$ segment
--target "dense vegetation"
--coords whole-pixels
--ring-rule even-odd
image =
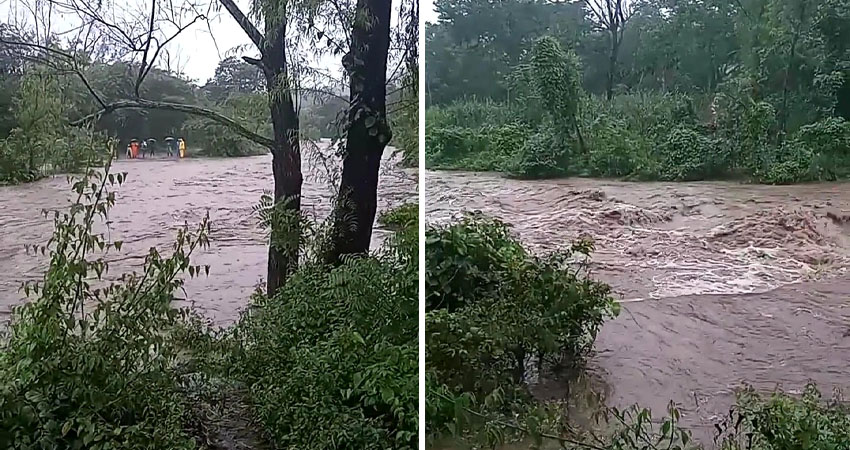
[[[42,281],[23,286],[32,301],[17,308],[8,338],[3,341],[0,363],[0,448],[163,449],[216,448],[216,435],[229,436],[248,448],[361,449],[414,448],[417,434],[417,336],[414,332],[418,317],[417,234],[415,209],[408,207],[390,217],[407,217],[384,247],[370,256],[351,258],[335,268],[309,258],[273,299],[257,294],[253,307],[231,329],[214,331],[186,311],[177,310],[170,304],[185,275],[200,276],[210,269],[189,263],[193,252],[207,245],[207,222],[201,223],[196,231],[181,230],[168,257],[151,248],[141,273],[108,276],[108,254],[121,251],[121,242],[110,241],[98,222],[107,220],[115,198],[112,188],[121,184],[127,176],[96,170],[73,182],[76,200],[69,210],[44,213],[55,221],[55,232],[47,246],[30,246],[32,253],[49,255],[51,261]],[[221,421],[216,418],[235,416],[240,420]],[[250,426],[250,431],[227,427]]]
[[[593,429],[578,428],[564,412],[568,400],[539,402],[529,391],[529,376],[569,368],[581,370],[602,323],[619,312],[619,306],[612,300],[608,286],[589,277],[585,269],[592,247],[586,242],[575,243],[568,251],[535,256],[523,247],[500,221],[473,215],[451,224],[426,229],[426,431],[428,440],[438,448],[457,439],[481,448],[519,439],[536,449],[545,441],[571,448],[614,450],[693,449],[702,447],[694,442],[690,432],[679,425],[680,412],[673,403],[662,417],[635,406],[622,410],[601,406]],[[717,423],[716,448],[726,450],[821,450],[846,448],[850,443],[850,409],[837,398],[826,403],[814,386],[808,386],[801,399],[780,392],[766,397],[749,388],[740,391],[737,402],[726,419]]]
[[[440,21],[427,27],[426,103],[426,165],[435,168],[493,170],[524,177],[546,177],[570,175],[624,177],[632,179],[687,180],[742,178],[768,183],[842,179],[850,174],[850,5],[844,0],[815,1],[807,0],[684,1],[652,0],[633,2],[598,0],[572,2],[508,1],[497,4],[475,0],[460,2],[443,0],[436,3]],[[613,23],[596,13],[598,4],[623,11]]]

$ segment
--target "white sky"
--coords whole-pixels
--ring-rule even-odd
[[[222,7],[221,10],[212,17],[208,23],[200,21],[186,30],[167,46],[173,59],[178,59],[185,74],[199,84],[203,84],[212,77],[220,60],[231,54],[234,48],[252,43],[233,18]],[[0,22],[31,23],[31,14],[23,5],[22,0],[0,0]],[[341,70],[340,57],[324,56],[315,64],[332,72]],[[235,0],[241,10],[247,14],[252,0]],[[247,51],[237,53],[253,56],[258,56],[252,45]],[[61,27],[61,20],[54,19],[54,29]],[[66,28],[72,23],[69,18],[65,23]],[[103,2],[105,7],[111,1],[107,0]],[[136,0],[148,4],[148,0]],[[111,0],[119,3],[123,0]],[[210,29],[215,36],[213,40]]]
[[[434,7],[434,0],[420,0],[420,9],[423,21],[432,23],[436,22],[438,17]]]

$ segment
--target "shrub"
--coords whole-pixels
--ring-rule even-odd
[[[398,231],[375,256],[348,259],[341,266],[332,268],[311,262],[299,269],[274,298],[264,300],[238,323],[233,333],[239,348],[230,363],[235,377],[251,387],[250,396],[263,427],[278,446],[308,449],[357,449],[416,448],[418,427],[418,350],[416,330],[418,321],[418,264],[417,229],[413,227]]]
[[[381,224],[396,230],[401,230],[414,228],[418,227],[418,222],[419,218],[418,211],[418,203],[406,203],[398,207],[385,212],[379,216],[378,221]]]
[[[518,123],[511,123],[500,126],[485,126],[475,129],[459,127],[452,127],[437,129],[429,129],[426,134],[426,145],[429,167],[454,168],[485,171],[504,170],[513,156],[521,149],[525,142],[528,134],[527,127]]]
[[[554,131],[551,124],[540,128],[526,140],[520,150],[511,160],[508,166],[508,171],[511,175],[523,178],[548,178],[566,175],[567,171],[567,161],[569,154],[568,145],[559,134]]]
[[[426,231],[425,290],[426,310],[443,309],[454,311],[479,298],[496,295],[500,276],[510,271],[512,265],[516,264],[526,256],[523,247],[511,237],[509,229],[504,223],[482,218],[466,217],[459,224],[443,227],[429,227]]]
[[[814,150],[820,153],[828,154],[836,156],[847,156],[850,152],[850,122],[840,117],[830,117],[814,123],[801,127],[795,135],[795,139],[810,146]]]
[[[810,158],[810,179],[817,180],[837,180],[847,178],[850,174],[850,123],[842,118],[828,118],[817,122],[801,127],[791,140],[792,144],[804,151],[808,150],[811,154]]]
[[[487,155],[493,158],[493,169],[498,170],[506,170],[515,154],[522,149],[529,137],[531,131],[528,126],[520,123],[512,123],[496,127],[492,127],[488,129],[487,136],[488,141],[487,150]]]
[[[660,146],[660,151],[662,155],[662,161],[659,174],[661,179],[677,181],[698,180],[704,179],[719,172],[718,168],[723,167],[726,161],[718,153],[716,144],[708,138],[689,128],[683,127],[675,127],[667,136]]]
[[[427,164],[431,167],[464,167],[460,162],[469,160],[470,156],[485,153],[486,141],[480,130],[458,127],[447,127],[445,128],[434,128],[426,129],[426,139],[425,137]]]
[[[678,125],[692,125],[696,123],[697,117],[693,105],[693,101],[689,96],[682,94],[641,92],[643,93],[616,95],[610,102],[599,98],[592,99],[601,112],[623,120],[629,130],[656,138],[659,137],[663,139],[671,128]]]
[[[515,122],[517,118],[517,114],[509,104],[495,102],[491,100],[483,100],[468,99],[457,101],[449,105],[429,107],[426,112],[426,134],[432,129],[439,129],[455,127],[474,129],[486,126],[498,126]]]
[[[506,412],[505,408],[522,408],[529,400],[524,382],[527,362],[532,358],[539,362],[578,362],[590,348],[604,319],[616,313],[616,307],[609,294],[608,286],[585,277],[581,263],[575,267],[573,257],[589,253],[591,247],[585,243],[577,244],[567,251],[541,256],[531,256],[509,234],[505,225],[499,221],[478,217],[469,217],[456,224],[429,229],[426,240],[426,376],[435,394],[429,393],[428,408],[438,416],[428,420],[433,432],[449,424],[438,422],[440,415],[446,420],[457,415],[446,413],[437,393],[468,393],[467,399],[482,399],[493,412]]]
[[[189,265],[189,257],[195,249],[206,244],[206,221],[193,236],[184,229],[179,232],[172,256],[165,259],[153,248],[145,259],[143,274],[124,275],[117,283],[107,284],[102,278],[109,266],[96,252],[121,249],[121,242],[106,242],[104,235],[92,232],[97,215],[106,220],[115,197],[108,187],[123,182],[124,174],[108,174],[108,164],[105,173],[93,171],[74,183],[76,199],[68,213],[54,213],[55,233],[46,247],[34,246],[29,250],[50,254],[50,263],[42,283],[25,284],[24,291],[37,297],[18,309],[11,327],[11,334],[0,355],[0,448],[85,448],[90,449],[195,448],[194,440],[184,431],[184,407],[177,378],[171,370],[177,359],[177,349],[169,342],[169,335],[180,314],[170,304],[172,292],[183,284],[176,276],[187,270],[194,276],[201,268]]]
[[[624,121],[602,114],[588,125],[584,137],[588,153],[586,158],[585,167],[589,174],[595,176],[611,176],[620,177],[633,174],[637,169],[641,156],[646,150],[643,140],[629,131]]]
[[[735,450],[787,450],[810,449],[841,449],[850,447],[850,410],[838,400],[824,403],[820,391],[812,384],[806,387],[801,397],[795,397],[784,393],[778,392],[766,397],[759,394],[750,387],[739,393],[736,406],[723,426],[718,426],[724,449]]]

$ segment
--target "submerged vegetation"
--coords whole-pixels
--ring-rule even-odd
[[[592,421],[579,428],[567,412],[570,399],[541,401],[532,393],[533,376],[566,369],[582,370],[603,322],[619,314],[619,305],[612,299],[608,285],[594,280],[586,269],[592,246],[586,242],[576,242],[568,250],[535,256],[518,242],[504,223],[478,215],[471,215],[447,225],[429,226],[426,235],[426,434],[431,446],[439,448],[447,442],[461,441],[472,448],[484,448],[517,441],[530,448],[565,448],[607,450],[642,450],[715,448],[719,450],[827,450],[847,448],[850,443],[850,408],[839,397],[825,402],[814,385],[807,386],[802,397],[778,392],[766,396],[750,388],[741,389],[728,416],[716,424],[715,443],[697,442],[689,430],[681,425],[680,405],[670,404],[665,415],[635,406],[623,409],[602,406],[590,413]]]
[[[46,246],[31,246],[33,253],[49,255],[51,261],[42,281],[23,286],[32,301],[17,309],[0,358],[0,446],[4,448],[216,448],[213,437],[232,424],[210,421],[210,415],[227,415],[220,410],[243,408],[255,421],[244,418],[257,442],[272,442],[268,448],[415,448],[417,439],[417,349],[418,279],[416,219],[399,221],[400,227],[380,250],[369,256],[349,258],[336,267],[314,260],[305,261],[273,299],[257,294],[253,305],[234,327],[214,332],[190,313],[172,306],[173,294],[183,284],[182,277],[209,274],[209,267],[191,265],[192,253],[208,244],[206,220],[194,231],[182,228],[168,257],[151,248],[141,273],[110,275],[106,255],[120,251],[122,245],[97,230],[116,200],[112,188],[124,182],[127,174],[111,174],[108,160],[105,171],[91,170],[72,184],[77,197],[69,211],[44,212],[54,219],[55,233]]]
[[[495,7],[485,2],[471,1],[466,9],[453,8],[450,1],[438,1],[439,22],[430,26],[426,89],[426,164],[433,168],[499,171],[515,176],[540,178],[570,175],[677,181],[734,178],[774,184],[843,179],[850,175],[850,38],[850,10],[842,0],[820,2],[757,0],[738,2],[665,1],[629,2],[593,0],[584,2],[504,2]],[[511,23],[511,34],[495,32],[501,23]],[[613,22],[599,11],[607,8],[615,10]],[[485,10],[489,21],[475,20]],[[695,33],[680,32],[683,28],[703,30]]]

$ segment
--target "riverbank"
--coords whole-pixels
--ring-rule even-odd
[[[220,272],[197,260],[211,243],[223,240],[206,216],[152,232],[169,243],[147,249],[139,266],[120,270],[125,257],[139,259],[120,234],[105,229],[99,218],[116,227],[111,211],[117,186],[125,183],[125,173],[92,171],[59,199],[72,197],[72,206],[57,207],[52,236],[21,243],[49,258],[49,264],[38,269],[42,276],[24,281],[29,301],[17,308],[0,352],[0,447],[63,445],[82,448],[129,448],[220,449],[294,447],[320,450],[345,442],[360,449],[414,449],[417,435],[416,334],[418,280],[416,215],[410,205],[380,220],[394,229],[368,256],[329,266],[307,253],[276,296],[246,295],[232,326],[221,328],[174,299],[174,295],[187,294],[187,281],[217,284]],[[307,236],[305,249],[317,245]],[[257,222],[255,213],[241,219]],[[41,219],[50,225],[51,213]]]
[[[838,375],[850,354],[850,306],[846,305],[850,282],[847,274],[850,232],[843,218],[850,212],[847,183],[811,184],[779,187],[725,182],[639,183],[594,179],[580,179],[521,181],[486,173],[427,171],[425,217],[429,223],[445,223],[465,211],[479,211],[506,221],[524,245],[541,252],[561,248],[581,235],[594,239],[595,247],[591,267],[592,276],[610,284],[623,309],[619,317],[602,325],[587,372],[608,406],[627,406],[635,403],[661,413],[670,399],[681,405],[683,425],[692,428],[701,442],[710,443],[716,419],[727,414],[737,388],[748,382],[764,393],[778,387],[798,393],[810,379],[817,382],[826,394],[833,388],[850,389],[850,384]],[[564,399],[568,379],[553,375],[540,378],[534,389],[542,399]]]
[[[774,106],[764,101],[739,105],[720,92],[709,104],[700,105],[697,98],[681,94],[639,93],[619,95],[609,100],[578,93],[569,96],[568,109],[550,111],[535,105],[534,100],[509,102],[461,100],[451,104],[430,106],[426,113],[426,168],[494,172],[525,179],[553,179],[576,176],[648,181],[743,180],[754,183],[787,185],[804,182],[845,180],[850,176],[850,122],[843,118],[826,116],[787,130],[780,127]]]

